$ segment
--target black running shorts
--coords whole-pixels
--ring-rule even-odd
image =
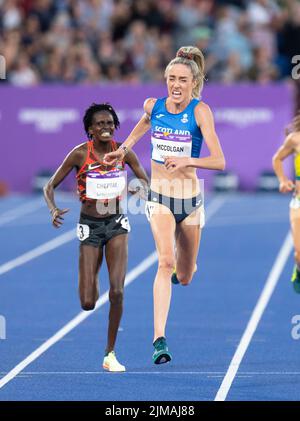
[[[91,245],[95,247],[102,247],[112,238],[118,235],[123,234],[128,234],[130,231],[130,226],[128,218],[123,214],[115,215],[111,215],[105,218],[98,218],[87,215],[81,213],[79,222],[77,225],[77,236],[81,243],[82,244]]]

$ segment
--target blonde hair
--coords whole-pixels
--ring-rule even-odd
[[[193,89],[192,94],[193,98],[199,98],[201,92],[203,88],[204,80],[205,76],[204,73],[205,61],[203,53],[196,47],[192,46],[184,46],[178,50],[174,59],[170,61],[165,70],[165,77],[167,77],[167,74],[172,66],[176,64],[183,64],[190,67],[193,77],[196,82],[196,86]]]
[[[286,136],[287,135],[294,132],[300,132],[300,110],[298,110],[298,111],[290,124],[286,127],[285,132]]]

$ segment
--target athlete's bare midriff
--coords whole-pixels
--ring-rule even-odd
[[[198,195],[200,191],[200,185],[195,168],[187,168],[181,169],[173,173],[168,172],[164,165],[151,160],[151,190],[166,196],[177,198],[190,198]]]
[[[91,201],[86,201],[82,204],[81,209],[81,213],[85,214],[86,215],[98,218],[105,218],[112,215],[117,215],[121,213],[123,213],[119,200],[112,200],[107,203],[102,202],[99,200],[89,200]]]

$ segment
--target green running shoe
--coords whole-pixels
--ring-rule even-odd
[[[155,350],[152,357],[153,359],[154,364],[162,364],[171,361],[172,357],[168,349],[168,348],[165,337],[158,337],[153,344]]]
[[[171,282],[175,285],[179,284],[180,283],[177,277],[176,270],[176,269],[175,267],[171,277]]]
[[[300,294],[300,273],[296,265],[295,264],[294,269],[292,276],[291,281],[293,284],[294,290],[295,292]]]

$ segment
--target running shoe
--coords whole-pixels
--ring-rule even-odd
[[[114,351],[112,351],[105,355],[103,362],[103,368],[108,371],[113,372],[125,372],[126,370],[125,366],[119,363],[117,359]]]
[[[154,364],[162,364],[171,361],[172,357],[168,349],[168,348],[165,337],[158,337],[153,344],[155,350],[153,354],[153,360]]]
[[[176,268],[174,268],[174,270],[171,276],[171,282],[175,285],[179,284],[180,283],[177,277],[176,270]]]
[[[295,264],[291,280],[293,284],[294,289],[296,293],[300,293],[300,272]]]

